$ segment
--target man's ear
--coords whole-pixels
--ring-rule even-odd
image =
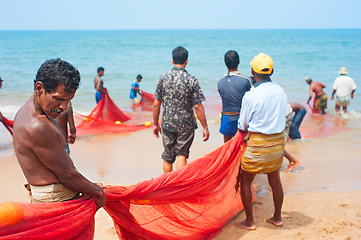
[[[172,64],[174,64],[174,60],[172,58],[171,60]]]
[[[36,94],[36,95],[40,96],[45,90],[42,82],[38,81],[37,81],[34,86],[34,91]]]

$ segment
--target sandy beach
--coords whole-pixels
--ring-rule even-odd
[[[361,239],[361,173],[360,154],[361,156],[359,133],[361,129],[351,121],[344,119],[347,123],[349,130],[339,132],[327,137],[313,138],[291,141],[286,146],[287,150],[300,161],[300,165],[291,173],[281,173],[282,180],[285,196],[282,211],[284,226],[279,228],[263,222],[264,218],[270,217],[273,211],[273,203],[267,182],[266,175],[257,175],[254,185],[257,200],[253,207],[257,230],[249,231],[233,227],[234,223],[241,221],[246,217],[243,211],[232,220],[215,239],[219,240],[224,239],[234,240],[239,239]],[[71,145],[71,156],[80,172],[92,181],[101,182],[105,185],[124,185],[133,184],[162,174],[162,162],[160,158],[163,149],[161,139],[155,139],[150,128],[138,132],[119,134],[108,134],[79,137],[74,145]],[[29,197],[23,185],[26,181],[22,173],[12,149],[0,151],[0,160],[3,166],[0,170],[0,186],[2,190],[0,197],[0,202],[30,202]],[[191,149],[190,162],[219,147],[223,142],[223,137],[218,133],[219,119],[209,119],[211,135],[210,141],[202,143],[199,128],[196,132],[196,138]],[[114,231],[112,220],[102,208],[96,215],[96,240],[107,239],[118,239]],[[7,132],[1,129],[2,138],[8,140]],[[285,158],[281,171],[285,169],[288,163]]]

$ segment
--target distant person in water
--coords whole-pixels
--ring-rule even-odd
[[[141,94],[141,90],[139,88],[139,82],[141,82],[142,78],[142,77],[139,73],[136,78],[137,79],[133,81],[131,87],[130,94],[130,98],[133,104],[135,104],[139,103],[139,100],[137,98],[137,93],[140,94]]]
[[[238,129],[237,125],[243,98],[245,92],[249,91],[252,85],[252,81],[250,77],[242,75],[238,72],[238,67],[240,60],[238,53],[233,50],[231,50],[226,53],[224,57],[225,65],[227,66],[228,72],[222,78],[218,80],[217,87],[222,100],[222,112],[221,123],[219,132],[223,135],[224,143],[228,141],[237,133]]]
[[[70,154],[69,142],[71,144],[75,143],[76,135],[76,129],[73,116],[73,110],[71,102],[69,102],[67,109],[60,114],[60,116],[56,118],[56,122],[57,122],[59,127],[65,138],[66,142],[65,149],[69,156]],[[70,135],[68,137],[68,124],[69,126]]]
[[[0,110],[0,121],[3,122],[5,121],[5,119],[2,114]],[[2,85],[3,81],[1,77],[0,78],[0,90],[1,88],[3,84]]]
[[[299,139],[301,138],[301,134],[300,133],[299,128],[307,111],[306,111],[305,107],[300,104],[292,102],[290,104],[294,113],[292,120],[291,127],[290,125],[289,137],[292,139]]]
[[[312,98],[314,92],[316,100],[314,105],[313,108],[318,111],[321,111],[322,114],[325,114],[325,110],[327,107],[327,96],[323,90],[326,86],[326,85],[320,82],[316,81],[313,82],[311,78],[310,77],[306,77],[305,81],[310,85],[309,90],[309,97],[307,102],[308,106],[310,101]]]
[[[97,104],[102,98],[102,94],[106,95],[107,94],[104,88],[104,84],[102,79],[101,78],[104,74],[104,68],[102,67],[98,67],[97,71],[97,75],[94,79],[94,87],[96,90],[95,96],[96,102]]]
[[[355,90],[357,86],[356,85],[353,79],[345,75],[349,74],[348,73],[346,67],[341,67],[340,71],[338,71],[341,75],[340,77],[336,78],[334,83],[333,86],[333,92],[331,98],[332,101],[336,92],[335,106],[335,110],[338,116],[340,116],[341,115],[340,110],[341,105],[345,114],[347,111],[347,107],[350,103],[350,94],[352,99],[353,99]]]

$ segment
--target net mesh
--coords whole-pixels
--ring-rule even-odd
[[[113,219],[116,231],[120,239],[211,239],[220,232],[222,227],[243,209],[239,193],[235,190],[236,178],[239,170],[240,160],[246,145],[243,141],[244,135],[238,133],[234,138],[214,151],[178,170],[163,174],[158,177],[129,186],[105,186],[104,190],[107,198],[107,202],[104,208]],[[94,215],[97,210],[93,199],[52,203],[36,203],[32,204],[18,203],[24,209],[24,215],[18,223],[0,229],[0,239],[51,239],[92,239],[94,235]]]
[[[144,117],[138,115],[132,114],[126,114],[121,111],[113,101],[107,93],[87,117],[79,114],[75,114],[77,118],[81,121],[76,127],[77,131],[77,135],[82,135],[104,133],[116,133],[129,132],[141,130],[146,128],[150,126],[150,122],[146,122]],[[143,108],[147,108],[147,106],[152,105],[154,100],[153,95],[145,92],[142,93],[142,98],[138,105]]]
[[[12,136],[13,134],[13,120],[10,120],[4,117],[4,121],[2,122],[5,127],[10,133]]]

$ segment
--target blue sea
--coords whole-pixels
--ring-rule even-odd
[[[271,79],[284,88],[290,102],[298,102],[305,105],[309,94],[308,86],[304,80],[308,76],[327,85],[325,92],[331,98],[333,80],[339,76],[338,70],[344,65],[357,85],[361,87],[361,29],[318,29],[304,30],[126,30],[82,31],[0,31],[0,75],[4,80],[0,95],[0,111],[11,120],[18,110],[33,93],[33,80],[39,67],[45,60],[59,57],[73,64],[81,73],[81,85],[73,101],[74,112],[88,114],[95,106],[93,82],[97,67],[101,66],[105,68],[103,79],[111,97],[120,109],[130,105],[129,94],[131,84],[138,73],[143,76],[140,88],[148,92],[153,93],[159,76],[171,69],[171,51],[178,46],[184,46],[189,52],[189,62],[186,68],[188,72],[196,76],[199,80],[206,97],[218,95],[216,88],[217,82],[227,71],[224,61],[224,54],[229,50],[236,50],[242,59],[238,70],[245,75],[250,75],[250,62],[254,56],[262,52],[271,56],[274,61],[274,74]],[[361,90],[357,90],[349,108],[356,120],[361,119]],[[327,113],[334,114],[334,102],[329,100]],[[1,126],[1,135],[6,133]]]

